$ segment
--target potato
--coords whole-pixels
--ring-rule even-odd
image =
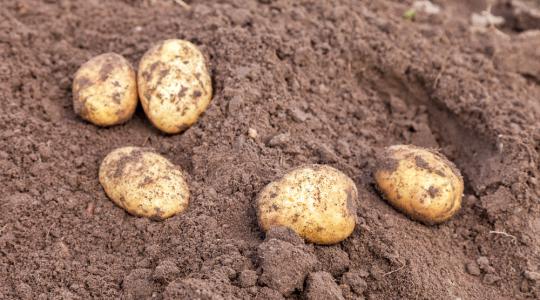
[[[443,222],[451,218],[460,208],[464,185],[460,172],[454,165],[438,152],[410,145],[396,145],[386,148],[383,154],[378,158],[377,165],[374,175],[378,188],[382,193],[385,199],[396,208],[414,219],[429,224],[435,224]]]
[[[203,54],[189,41],[170,39],[159,43],[146,52],[140,62],[138,73],[138,90],[143,108],[150,121],[161,131],[172,134],[182,132],[196,122],[199,117],[208,106],[212,96],[212,87],[211,78],[207,68]]]
[[[266,231],[275,226],[282,226],[289,227],[306,240],[318,244],[335,244],[345,239],[353,232],[356,222],[356,204],[358,193],[355,184],[350,178],[341,172],[329,166],[321,165],[308,165],[290,171],[280,179],[269,184],[261,191],[256,200],[258,221],[262,230]]]
[[[109,198],[119,206],[134,215],[160,220],[170,217],[185,210],[188,206],[190,192],[182,170],[160,155],[146,148],[132,147],[123,147],[110,152],[102,161],[99,171],[99,180]]]
[[[75,74],[72,87],[73,101],[74,112],[84,119],[98,126],[109,126],[123,123],[130,119],[135,111],[137,104],[137,92],[136,75],[129,62],[119,54],[113,53],[105,53],[91,59],[82,65]]]

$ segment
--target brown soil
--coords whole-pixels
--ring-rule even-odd
[[[0,7],[0,263],[0,299],[87,299],[91,298],[158,299],[344,299],[501,299],[540,298],[540,64],[538,19],[515,17],[511,26],[479,32],[470,29],[470,14],[486,8],[484,1],[444,1],[440,15],[417,14],[413,22],[402,17],[413,1],[314,1],[261,0],[187,1],[191,9],[167,0],[80,1],[2,0]],[[208,110],[198,123],[181,135],[163,135],[153,128],[139,108],[134,118],[125,124],[103,130],[76,117],[72,107],[71,82],[76,69],[89,58],[108,51],[122,54],[135,65],[150,45],[167,38],[185,38],[195,43],[208,55],[216,93]],[[285,228],[265,236],[258,229],[253,205],[256,194],[271,180],[304,163],[328,163],[353,177],[359,189],[358,224],[352,236],[338,245],[327,247],[305,244]],[[463,208],[452,221],[432,228],[410,220],[384,202],[374,188],[371,174],[377,155],[387,144],[410,143],[439,149],[461,169],[466,185]],[[133,217],[112,203],[99,185],[97,172],[100,161],[110,150],[127,145],[152,147],[183,168],[190,176],[191,204],[186,213],[161,222]],[[507,15],[516,9],[500,7]]]

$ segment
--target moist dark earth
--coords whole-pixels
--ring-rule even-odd
[[[442,10],[432,16],[420,10],[411,18],[403,18],[413,1],[298,0],[220,1],[103,1],[1,0],[0,11],[0,299],[428,299],[515,299],[540,298],[540,18],[538,1],[492,1],[492,14],[504,16],[507,23],[482,29],[472,27],[470,14],[489,9],[485,1],[436,1]],[[197,123],[180,135],[164,135],[152,127],[139,106],[134,118],[123,125],[102,129],[84,121],[73,112],[71,88],[73,76],[80,64],[97,55],[111,51],[125,56],[135,67],[145,51],[157,42],[170,38],[186,39],[196,44],[207,56],[215,89],[211,105]],[[358,223],[352,236],[335,246],[308,245],[284,227],[264,233],[258,229],[254,205],[257,194],[268,183],[293,168],[308,163],[328,164],[350,175],[359,190],[357,209]],[[376,190],[372,175],[377,155],[392,144],[411,144],[436,149],[453,161],[464,176],[465,188],[462,209],[451,221],[437,226],[426,226],[407,218],[387,204]],[[187,212],[161,222],[131,216],[108,199],[98,181],[98,165],[111,150],[124,146],[143,146],[155,149],[188,173],[192,198]]]

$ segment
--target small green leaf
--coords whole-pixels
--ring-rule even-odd
[[[412,8],[405,11],[405,12],[403,16],[406,20],[411,20],[411,21],[415,19],[416,14],[416,10]]]

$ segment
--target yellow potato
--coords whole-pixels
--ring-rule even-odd
[[[72,87],[73,101],[74,111],[82,118],[96,125],[103,126],[109,126],[123,123],[130,119],[135,111],[137,104],[137,92],[136,75],[129,62],[120,55],[113,53],[106,53],[95,57],[83,64],[75,74]]]
[[[190,192],[183,173],[181,169],[162,156],[146,148],[132,147],[123,147],[115,150],[108,154],[102,162],[99,171],[99,180],[109,198],[118,205],[133,215],[147,217],[158,220],[165,219],[183,211],[188,207]]]
[[[330,166],[320,165],[308,165],[292,170],[280,179],[269,184],[259,193],[257,200],[257,213],[259,225],[264,232],[275,226],[282,226],[289,227],[306,240],[318,244],[335,244],[345,239],[353,232],[356,222],[356,204],[358,193],[354,182],[346,175]]]
[[[435,224],[443,222],[451,218],[461,208],[461,200],[464,188],[463,180],[458,169],[441,154],[435,151],[409,145],[397,145],[386,148],[384,154],[379,158],[374,175],[378,188],[387,200],[396,208],[416,220],[429,224]]]
[[[200,115],[205,111],[212,97],[212,87],[211,78],[203,55],[196,46],[187,41],[171,39],[159,43],[146,52],[140,62],[138,73],[138,90],[143,108],[150,121],[161,131],[172,134],[182,132],[196,122]]]

